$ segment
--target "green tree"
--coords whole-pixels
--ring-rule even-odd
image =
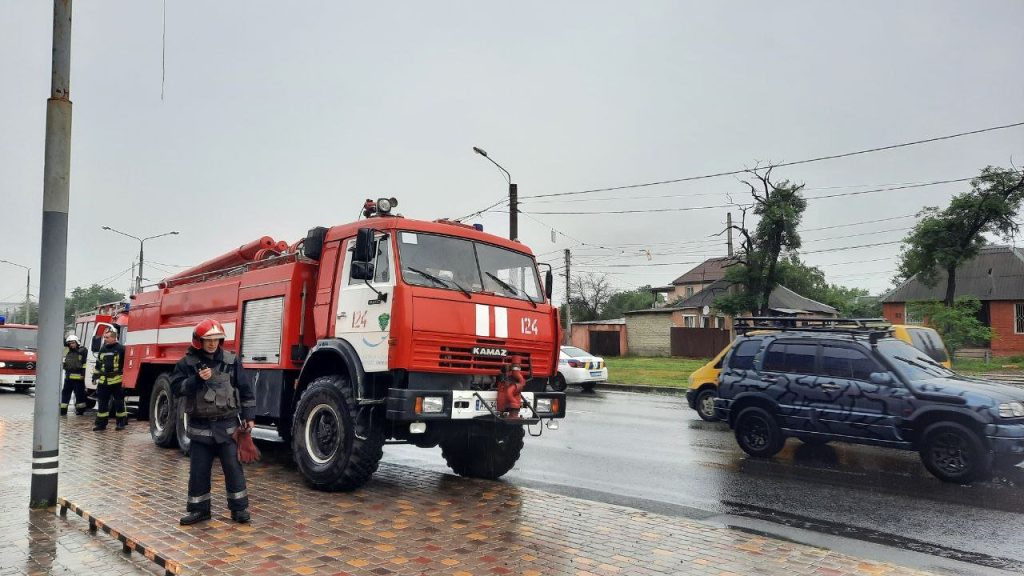
[[[66,298],[65,309],[65,322],[67,326],[73,325],[75,313],[83,313],[96,308],[100,305],[126,299],[123,292],[97,284],[85,287],[76,287],[71,293],[70,297]]]
[[[25,323],[25,304],[23,303],[11,312],[11,314],[7,316],[6,321],[10,323]],[[35,302],[29,302],[29,319],[28,324],[34,325],[38,324],[38,304]]]
[[[731,293],[715,298],[715,307],[728,314],[735,315],[754,310],[762,315],[767,314],[770,294],[779,283],[779,256],[784,253],[798,250],[801,244],[798,228],[807,204],[800,192],[804,185],[783,181],[775,184],[771,179],[772,166],[764,170],[756,169],[750,172],[755,182],[745,181],[753,199],[752,204],[741,207],[741,223],[733,226],[741,235],[741,248],[735,264],[728,267],[724,277],[736,286]],[[759,220],[752,234],[746,227],[747,210],[752,210]]]
[[[898,274],[894,280],[898,283],[915,275],[926,286],[933,287],[937,284],[939,271],[946,271],[947,278],[944,302],[947,307],[953,307],[956,288],[956,270],[959,265],[975,257],[986,242],[985,233],[1011,238],[1020,230],[1015,218],[1024,200],[1024,172],[988,166],[982,170],[980,176],[970,181],[971,191],[954,196],[946,208],[927,207],[918,214],[922,218],[904,240],[905,248],[901,254]]]
[[[797,254],[791,253],[779,260],[779,283],[801,295],[836,308],[843,317],[854,318],[880,317],[882,313],[881,304],[878,298],[871,297],[866,289],[849,287],[828,283],[824,273],[820,268],[808,265],[801,261]]]
[[[936,301],[909,302],[910,313],[920,318],[924,318],[929,326],[933,327],[939,332],[951,354],[958,350],[971,345],[985,346],[990,342],[993,335],[992,329],[983,325],[977,317],[977,313],[981,308],[981,301],[974,297],[960,297],[955,300],[952,306],[947,306],[944,302]]]
[[[600,319],[614,319],[623,317],[625,312],[633,310],[648,309],[653,307],[659,301],[655,294],[651,291],[651,286],[647,285],[633,290],[621,291],[612,293],[600,314]]]

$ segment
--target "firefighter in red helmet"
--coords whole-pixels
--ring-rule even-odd
[[[190,471],[188,488],[187,513],[179,522],[184,526],[211,519],[211,471],[214,458],[220,459],[225,478],[227,502],[232,520],[242,523],[249,522],[248,501],[244,472],[237,456],[237,445],[232,435],[240,425],[250,429],[254,426],[256,404],[253,389],[237,355],[223,349],[226,336],[223,326],[217,320],[207,319],[198,324],[193,333],[192,346],[176,365],[172,375],[172,389],[184,404],[187,420],[186,434],[190,440]]]

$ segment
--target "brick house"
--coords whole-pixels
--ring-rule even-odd
[[[996,356],[1006,356],[1024,354],[1024,249],[1007,246],[987,246],[982,248],[978,256],[957,268],[955,297],[972,296],[979,298],[982,306],[978,314],[979,321],[993,329],[994,335],[991,345],[991,353]],[[925,300],[941,300],[945,297],[946,273],[941,271],[933,288],[927,287],[915,277],[910,278],[882,299],[884,317],[893,323],[906,324],[920,323],[920,319],[908,317],[906,303]]]
[[[667,294],[667,302],[670,306],[673,302],[690,297],[702,291],[713,283],[724,278],[727,266],[735,260],[729,256],[724,257],[709,258],[673,281],[670,286],[671,290],[663,289]]]

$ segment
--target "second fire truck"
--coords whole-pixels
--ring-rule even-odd
[[[190,345],[194,326],[205,317],[221,321],[227,334],[225,347],[238,353],[254,385],[258,405],[256,423],[273,426],[291,445],[300,472],[315,489],[348,490],[364,484],[376,470],[386,441],[441,448],[446,463],[459,475],[494,479],[511,469],[519,457],[527,429],[539,436],[545,422],[550,429],[565,413],[566,395],[546,389],[557,368],[560,331],[557,308],[550,303],[552,279],[550,268],[542,279],[532,253],[523,245],[454,221],[421,221],[393,215],[394,198],[365,202],[362,220],[330,228],[316,227],[293,246],[264,237],[166,279],[154,289],[133,296],[126,317],[115,323],[123,326],[126,394],[139,396],[139,419],[148,419],[155,444],[188,450],[187,417],[171,390],[170,371]]]

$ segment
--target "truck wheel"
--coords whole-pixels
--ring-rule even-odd
[[[560,392],[564,392],[567,388],[567,384],[565,378],[561,374],[557,374],[553,380],[551,386],[554,391]]]
[[[743,409],[738,415],[735,422],[735,437],[742,450],[751,456],[761,458],[770,458],[779,452],[785,443],[785,438],[774,417],[764,409],[756,406]]]
[[[188,417],[184,410],[185,406],[185,401],[174,402],[175,426],[175,434],[177,439],[177,443],[183,455],[190,456],[190,449],[191,441],[187,434],[187,429]]]
[[[920,450],[920,456],[924,465],[934,476],[946,482],[966,484],[985,477],[991,472],[992,456],[978,435],[967,427],[955,422],[940,422],[928,426],[922,435],[923,441]]]
[[[173,448],[178,446],[178,441],[176,433],[176,426],[177,404],[171,391],[171,383],[169,375],[165,373],[159,375],[156,379],[150,395],[149,410],[149,426],[151,437],[157,446],[165,448]]]
[[[524,427],[482,422],[483,423],[471,423],[467,426],[449,430],[440,442],[443,457],[450,468],[461,476],[495,480],[513,468],[524,446]]]
[[[714,422],[719,420],[715,412],[714,401],[717,396],[717,390],[714,388],[708,388],[699,392],[695,400],[695,408],[699,416],[704,420],[710,422]]]
[[[381,429],[360,416],[351,395],[347,380],[337,376],[324,376],[313,381],[301,396],[293,416],[292,449],[297,466],[309,485],[316,489],[329,491],[352,490],[364,485],[376,470],[383,453],[384,436]]]

